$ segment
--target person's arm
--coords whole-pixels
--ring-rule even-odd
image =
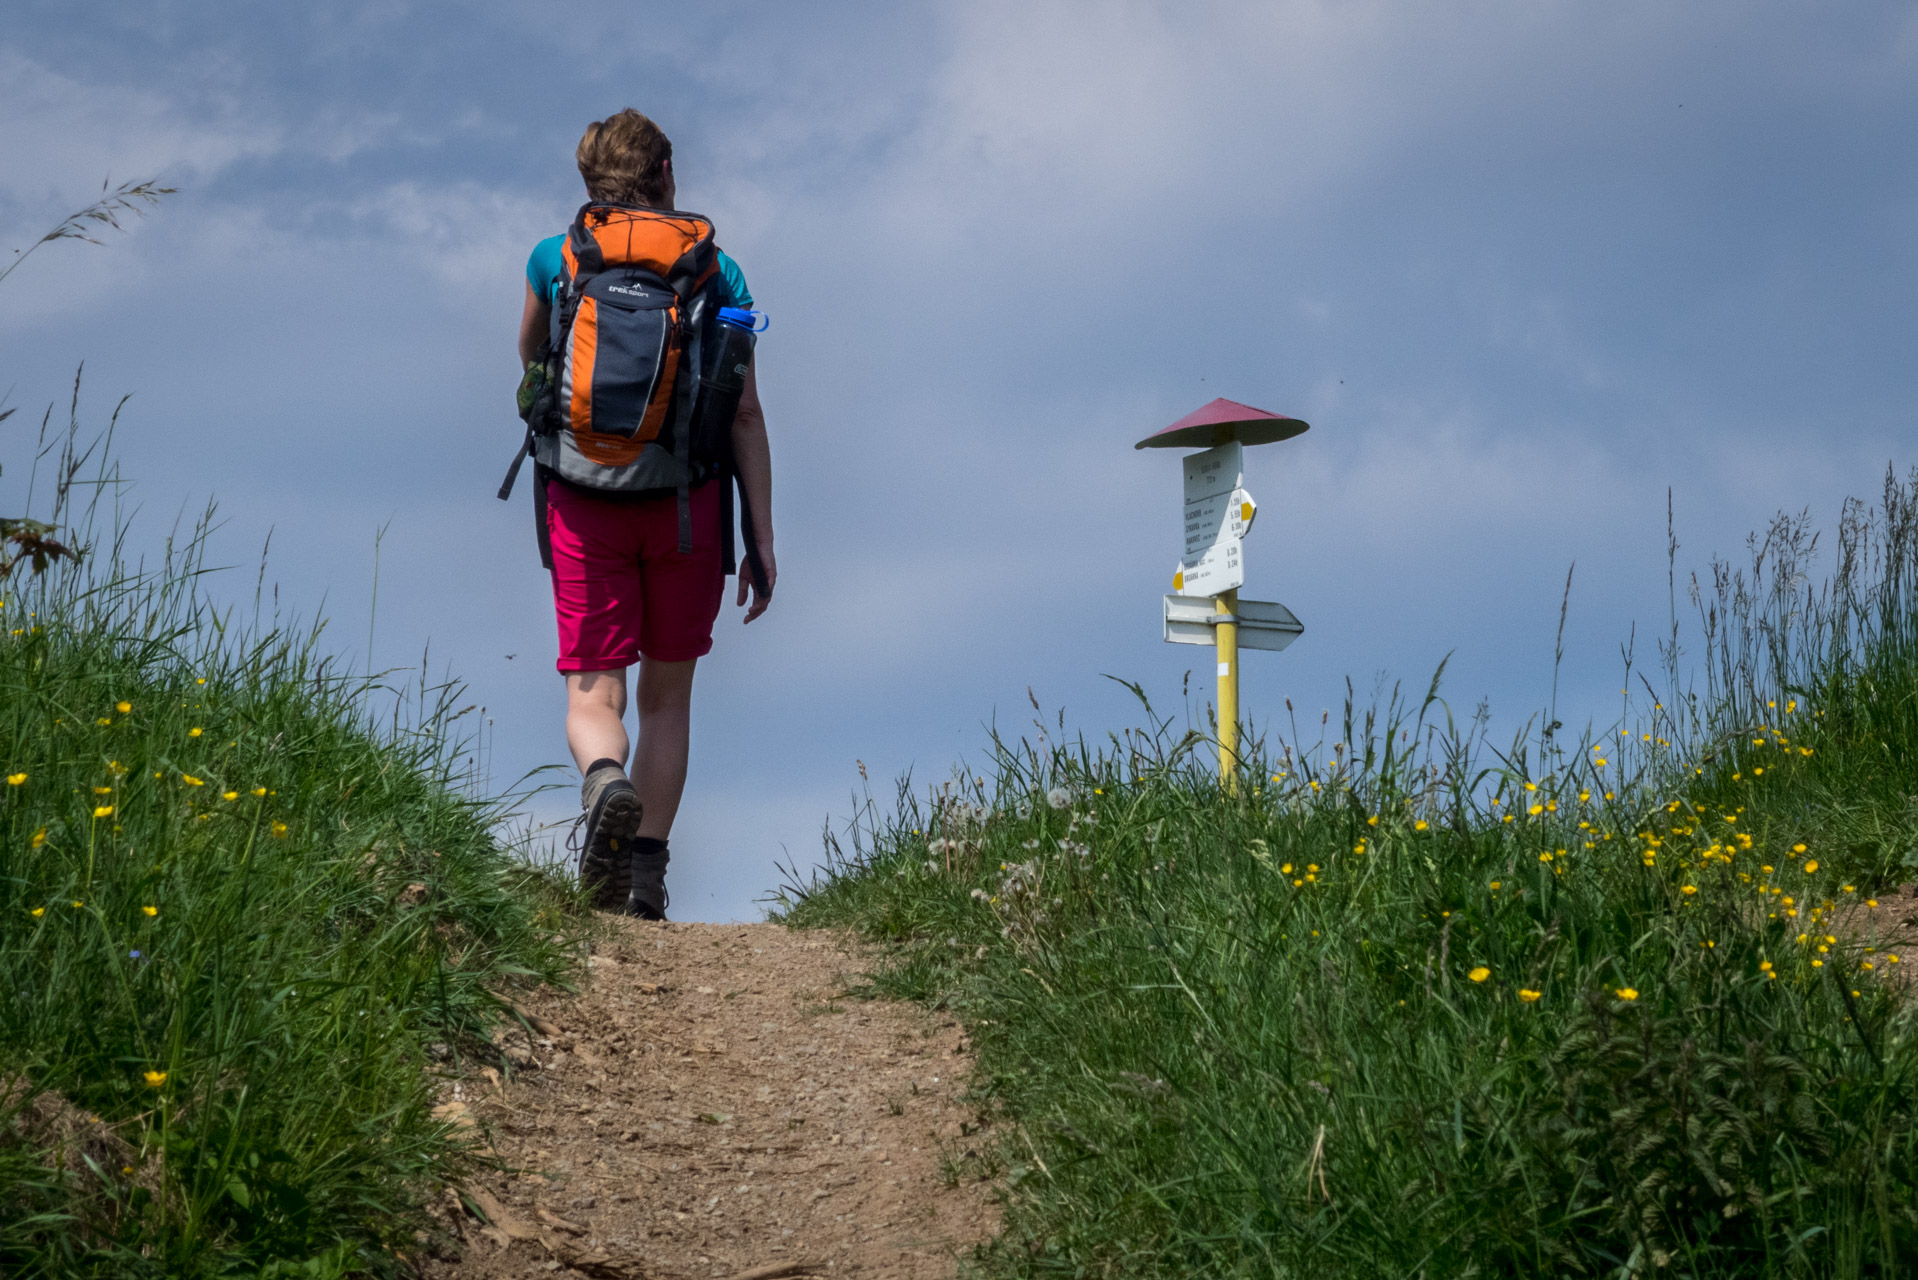
[[[518,342],[521,371],[537,358],[540,349],[546,340],[550,322],[550,305],[537,294],[529,283],[527,287]]]
[[[770,452],[763,412],[757,392],[755,370],[750,364],[732,430],[732,442],[734,461],[751,521],[755,545],[765,574],[766,586],[762,593],[752,581],[747,563],[739,565],[737,603],[745,606],[750,585],[754,600],[743,621],[750,623],[767,609],[777,579],[771,511],[772,483]]]

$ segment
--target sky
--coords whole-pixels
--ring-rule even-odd
[[[1060,3],[571,4],[310,3],[291,7],[197,0],[71,5],[15,0],[0,38],[0,253],[23,248],[110,182],[158,177],[180,192],[104,245],[49,244],[0,285],[0,390],[21,412],[0,427],[0,505],[20,494],[30,428],[85,364],[81,414],[96,424],[127,394],[117,445],[151,540],[181,511],[218,499],[225,592],[249,599],[263,543],[286,607],[328,616],[338,650],[380,668],[429,662],[464,679],[484,711],[493,783],[565,761],[555,633],[524,484],[510,505],[492,496],[521,431],[511,406],[526,254],[584,199],[571,154],[585,123],[635,105],[672,136],[681,205],[710,215],[772,322],[757,359],[774,451],[778,599],[749,629],[729,601],[696,684],[692,775],[672,844],[675,917],[742,920],[853,811],[862,762],[882,800],[908,772],[919,788],[982,764],[991,731],[1031,732],[1031,703],[1095,738],[1141,721],[1129,679],[1170,714],[1204,716],[1212,655],[1161,641],[1159,612],[1181,544],[1177,457],[1131,444],[1218,395],[1308,420],[1307,435],[1246,452],[1246,485],[1260,503],[1243,595],[1286,603],[1307,627],[1292,649],[1243,662],[1246,717],[1309,719],[1398,679],[1422,689],[1442,660],[1449,704],[1514,728],[1549,698],[1563,586],[1573,570],[1558,695],[1561,718],[1616,715],[1622,644],[1667,626],[1667,494],[1684,575],[1730,554],[1780,509],[1834,524],[1841,501],[1918,462],[1918,6],[1886,3]],[[541,821],[571,817],[569,791],[531,802]]]

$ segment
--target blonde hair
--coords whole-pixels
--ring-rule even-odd
[[[588,126],[577,148],[576,161],[591,201],[662,207],[667,201],[666,162],[671,159],[671,141],[651,119],[630,107]]]

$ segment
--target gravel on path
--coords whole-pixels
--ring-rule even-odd
[[[623,919],[612,923],[592,949],[585,988],[576,999],[549,992],[524,1004],[535,1032],[506,1035],[499,1048],[515,1070],[484,1069],[451,1090],[442,1113],[483,1124],[509,1172],[485,1175],[466,1188],[466,1204],[446,1210],[460,1256],[426,1261],[426,1277],[753,1278],[811,1275],[928,1279],[954,1276],[958,1259],[995,1232],[999,1215],[988,1184],[947,1170],[982,1164],[981,1116],[964,1101],[969,1046],[955,1021],[915,1006],[853,997],[861,958],[846,936],[770,925],[653,924]]]

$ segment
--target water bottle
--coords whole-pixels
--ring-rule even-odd
[[[693,437],[697,456],[723,456],[752,359],[757,334],[769,326],[769,318],[762,313],[731,307],[720,307],[705,325],[702,341],[699,398]]]
[[[707,362],[707,382],[715,389],[733,394],[735,407],[737,394],[742,392],[758,334],[769,326],[769,318],[762,313],[731,307],[720,307],[708,335],[715,347]]]

